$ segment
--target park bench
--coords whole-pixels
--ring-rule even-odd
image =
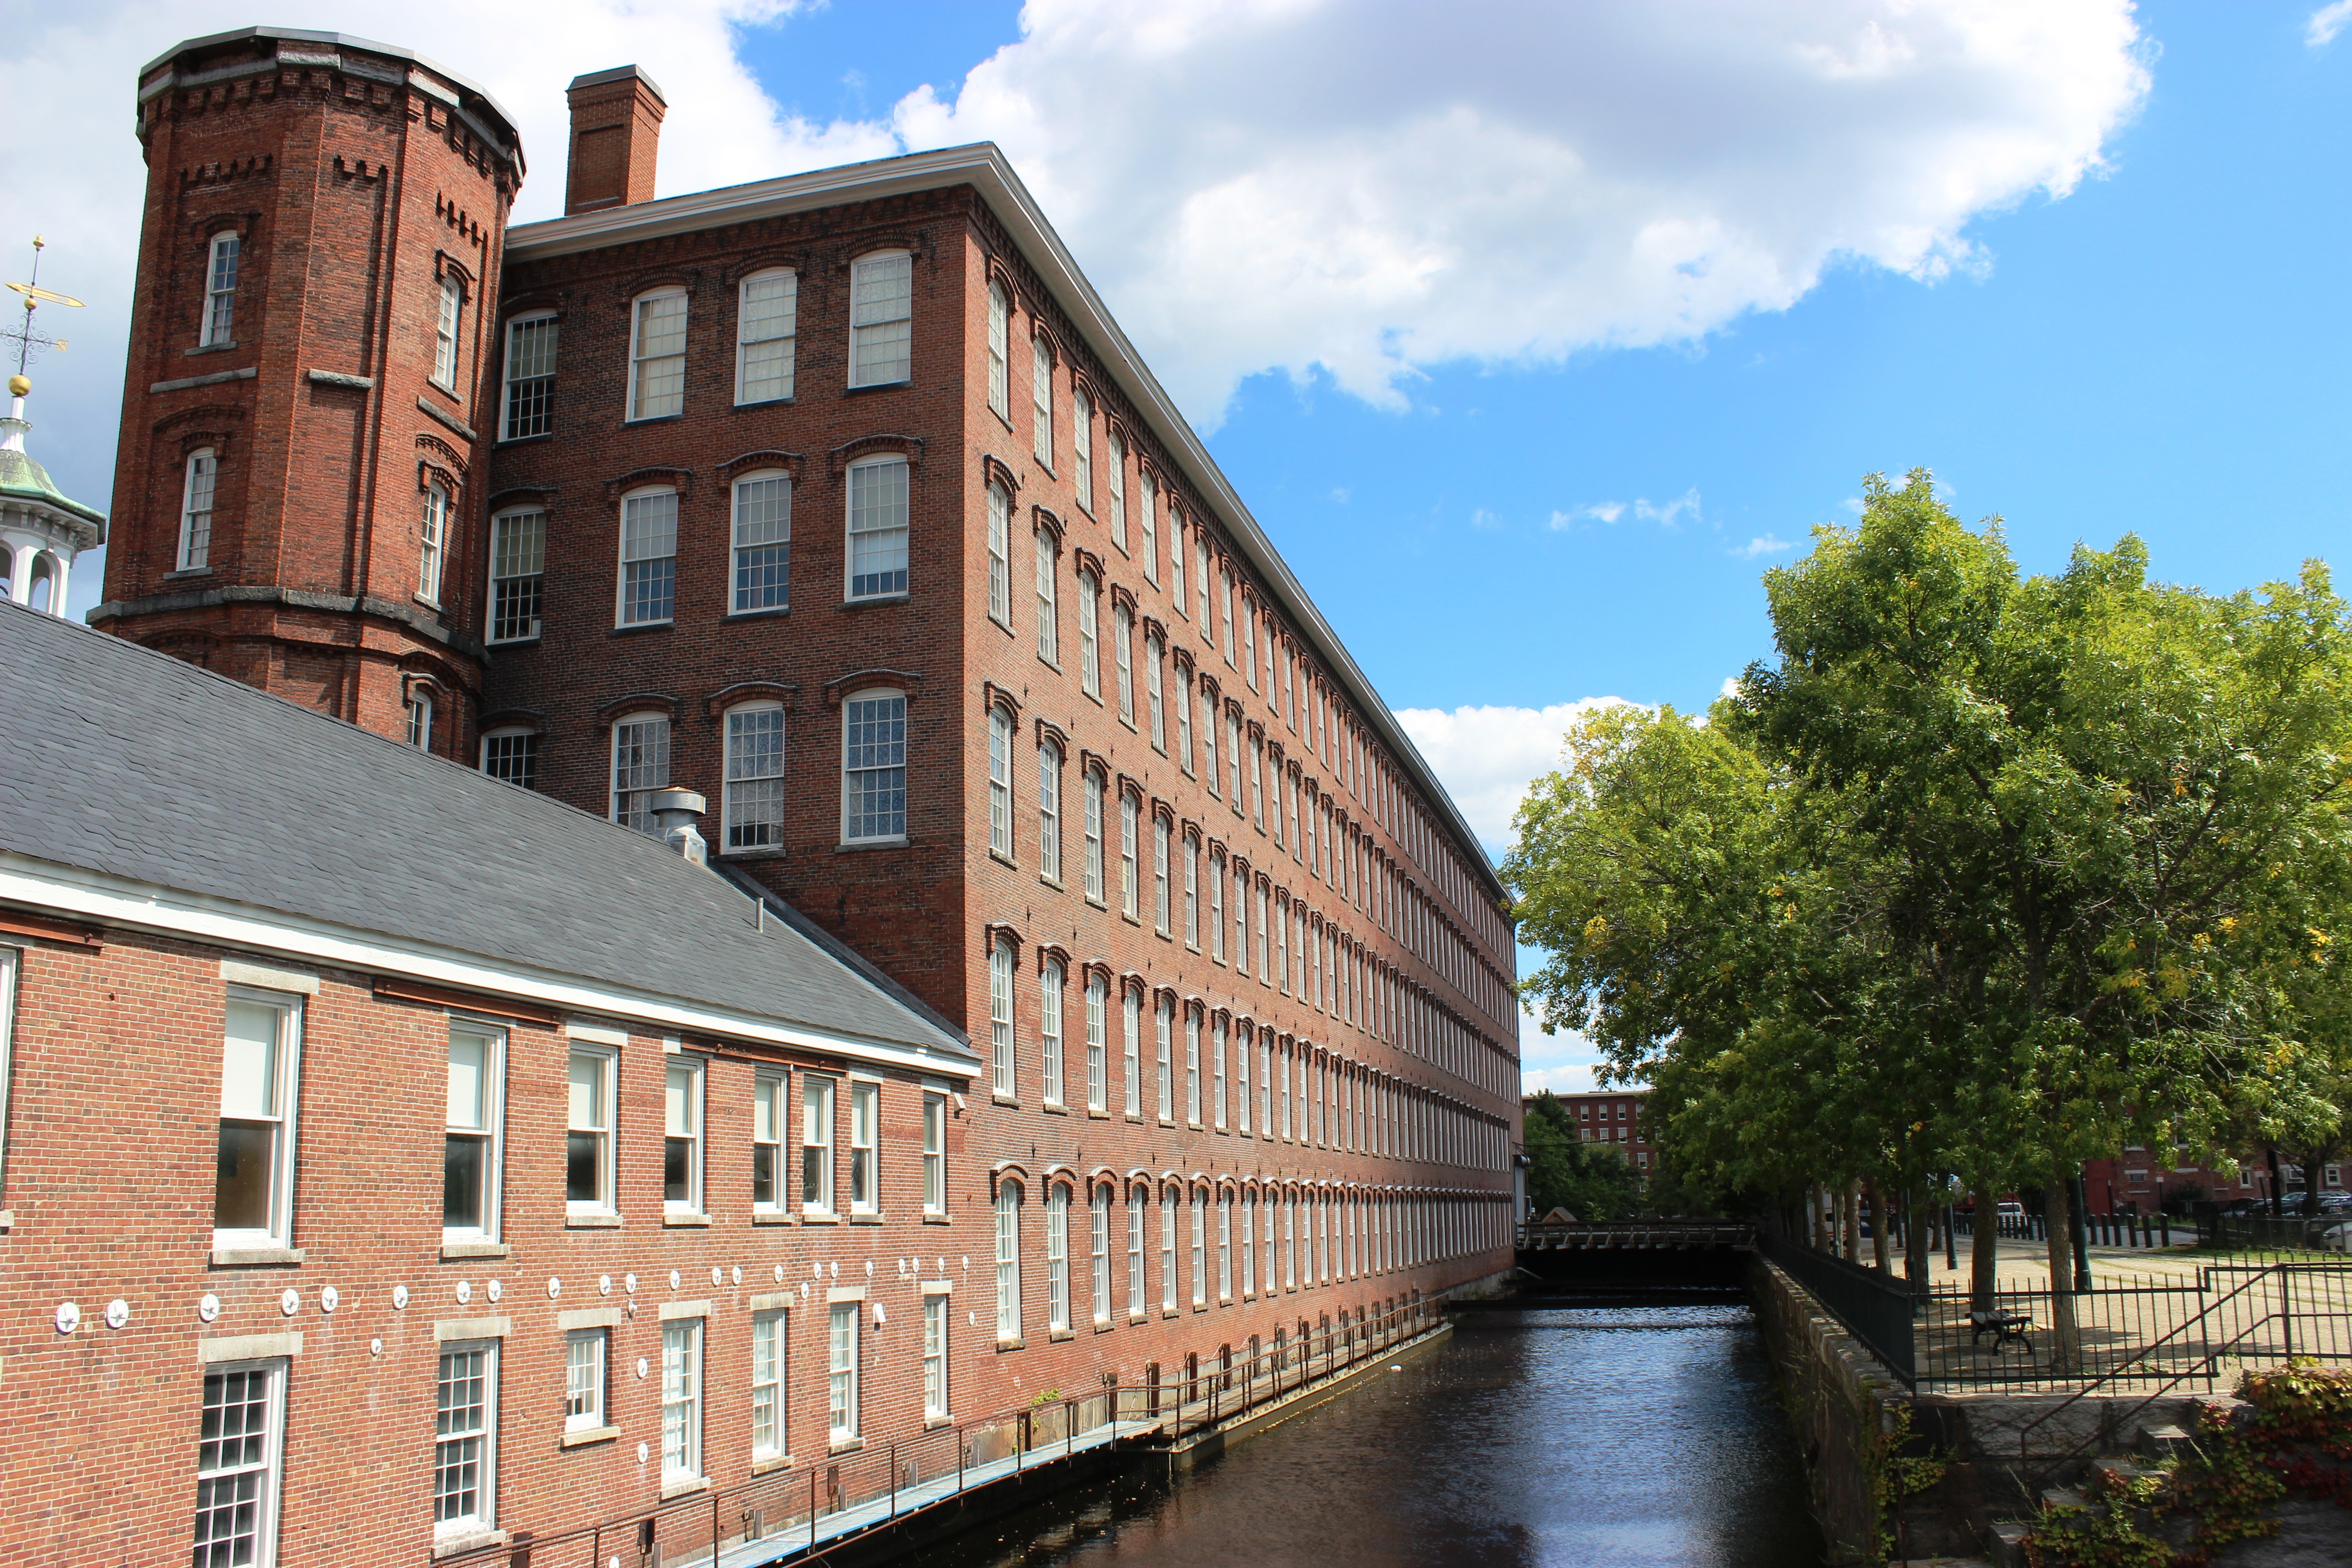
[[[2028,1336],[2032,1321],[2030,1315],[2001,1310],[1970,1310],[1969,1319],[1972,1326],[1971,1347],[1976,1348],[1987,1332],[1994,1334],[1996,1355],[2009,1342],[2017,1342],[2026,1350],[2031,1359],[2034,1351]]]

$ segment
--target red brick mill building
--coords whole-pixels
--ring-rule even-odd
[[[9,1534],[40,1557],[163,1560],[210,1541],[209,1563],[423,1560],[538,1539],[705,1492],[730,1510],[770,1476],[817,1489],[929,1429],[1101,1385],[1160,1386],[1507,1270],[1518,1084],[1511,933],[1503,894],[1456,809],[992,146],[954,149],[654,201],[660,89],[633,67],[575,80],[565,217],[508,228],[525,159],[501,109],[462,78],[401,48],[259,27],[178,46],[136,87],[149,180],[103,603],[90,620],[142,649],[107,677],[179,693],[152,721],[199,725],[236,681],[283,699],[257,746],[223,746],[220,767],[268,781],[286,746],[333,753],[331,777],[411,797],[350,851],[435,870],[232,910],[196,833],[181,860],[104,862],[128,832],[85,835],[68,872],[23,838],[0,850],[14,1021],[1,1403],[19,1432],[91,1410],[95,1426],[9,1446]],[[188,1138],[142,1139],[141,1226],[102,1254],[110,1211],[87,1181],[90,1053],[164,1058],[142,1092]],[[502,874],[528,879],[487,901],[545,933],[540,949],[497,952],[497,926],[430,916]],[[308,825],[285,847],[334,889],[336,842]],[[739,939],[793,956],[730,970]],[[444,1212],[430,1202],[433,1138],[445,1140]],[[287,946],[288,921],[344,943]]]

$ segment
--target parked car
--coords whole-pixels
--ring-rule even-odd
[[[2315,1244],[2318,1248],[2341,1252],[2352,1250],[2352,1224],[2338,1224],[2320,1233]]]
[[[2316,1200],[2319,1210],[2323,1213],[2352,1209],[2352,1192],[2331,1191],[2320,1194]]]
[[[2011,1219],[2022,1220],[2025,1216],[2026,1212],[2021,1201],[2003,1201],[1997,1205],[1997,1214],[2000,1218],[2006,1220]]]

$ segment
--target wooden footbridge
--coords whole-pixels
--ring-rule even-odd
[[[1754,1226],[1746,1222],[1713,1219],[1650,1219],[1643,1220],[1582,1222],[1579,1221],[1527,1224],[1517,1228],[1517,1248],[1521,1254],[1607,1250],[1672,1251],[1754,1251]]]

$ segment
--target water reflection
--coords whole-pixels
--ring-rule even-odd
[[[1343,1398],[1286,1423],[1171,1486],[1139,1475],[1067,1496],[925,1555],[922,1568],[1010,1568],[1011,1564],[1137,1568],[1234,1563],[1260,1568],[1485,1564],[1814,1568],[1824,1545],[1805,1508],[1802,1476],[1790,1430],[1772,1395],[1767,1361],[1748,1309],[1729,1304],[1465,1314],[1448,1347]]]

